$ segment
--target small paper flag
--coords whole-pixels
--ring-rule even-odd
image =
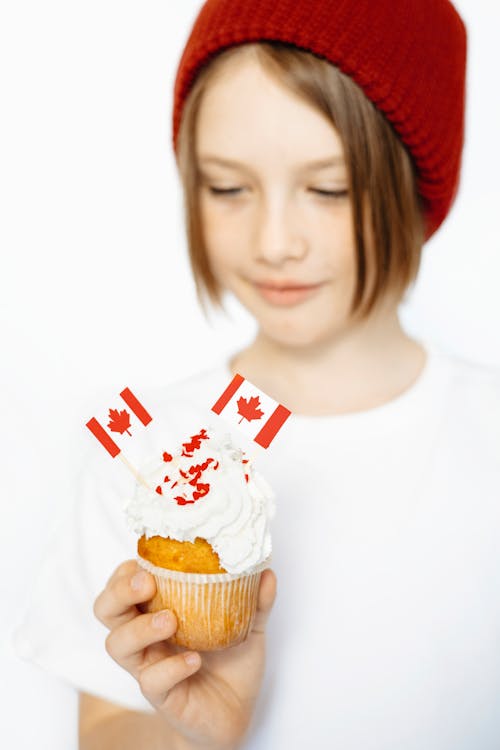
[[[213,406],[211,407],[214,412],[233,424],[235,424],[249,437],[264,448],[268,447],[291,413],[289,409],[275,401],[238,373],[236,374],[230,383]]]
[[[120,454],[123,448],[128,448],[135,435],[141,430],[141,426],[147,426],[152,420],[151,416],[129,388],[126,388],[119,393],[126,407],[120,403],[117,408],[109,408],[107,416],[99,418],[93,417],[85,424],[101,444],[113,458]],[[106,422],[106,428],[101,424]]]

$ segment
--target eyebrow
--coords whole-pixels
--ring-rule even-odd
[[[317,170],[324,169],[328,167],[345,165],[345,161],[343,157],[339,155],[317,160],[315,160],[301,164],[296,166],[296,171],[301,171],[314,169]],[[246,165],[240,162],[216,156],[209,155],[199,156],[199,163],[213,163],[224,167],[248,169]]]

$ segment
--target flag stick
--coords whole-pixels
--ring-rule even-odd
[[[153,489],[149,485],[144,478],[140,473],[128,460],[123,454],[123,452],[120,452],[119,455],[120,458],[127,468],[133,473],[136,478],[143,486],[149,490]]]

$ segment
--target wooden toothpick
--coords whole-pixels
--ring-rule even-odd
[[[153,490],[148,484],[145,479],[140,473],[128,460],[124,455],[122,451],[118,454],[120,458],[127,468],[133,473],[136,478],[143,486],[149,490]]]

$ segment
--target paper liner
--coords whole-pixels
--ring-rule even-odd
[[[137,562],[155,577],[157,589],[155,596],[143,605],[144,611],[151,612],[170,608],[175,614],[179,625],[176,632],[168,641],[189,649],[204,651],[222,649],[240,643],[246,638],[254,620],[257,604],[259,584],[262,571],[269,566],[270,558],[254,568],[251,572],[240,574],[204,574],[175,571],[156,566],[138,555]]]

